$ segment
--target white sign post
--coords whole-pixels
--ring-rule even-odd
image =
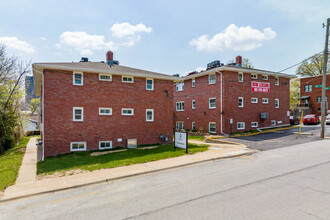
[[[175,147],[183,149],[186,149],[186,153],[188,153],[188,133],[186,132],[179,132],[175,131],[174,136],[174,150],[175,148]]]

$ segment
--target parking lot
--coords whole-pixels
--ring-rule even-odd
[[[299,128],[289,129],[287,130],[277,131],[266,133],[249,136],[230,138],[226,138],[226,140],[231,141],[238,142],[246,145],[250,148],[259,150],[263,151],[278,148],[287,147],[298,144],[303,143],[313,142],[319,140],[320,140],[320,124],[318,125],[302,125],[302,134],[303,135],[299,136]],[[330,125],[326,125],[325,134],[326,137],[330,137]]]

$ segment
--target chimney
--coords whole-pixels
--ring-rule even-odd
[[[114,64],[113,61],[113,52],[112,51],[108,51],[106,54],[106,63],[111,66]]]
[[[240,67],[242,67],[242,57],[241,56],[237,56],[236,59],[236,65]]]

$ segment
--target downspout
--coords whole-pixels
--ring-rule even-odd
[[[42,136],[42,161],[44,161],[44,149],[45,141],[44,143],[45,129],[44,114],[44,73],[42,73],[42,126],[43,124],[42,131],[43,135]]]
[[[223,110],[223,106],[222,95],[223,97],[222,92],[222,72],[216,72],[220,74],[220,81],[221,79],[220,86],[220,116],[221,114],[220,120],[221,118],[220,132],[222,135],[226,135],[223,133],[223,118],[222,114]]]

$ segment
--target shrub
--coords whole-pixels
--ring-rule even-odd
[[[202,133],[203,133],[204,129],[203,127],[199,127],[199,132]]]
[[[190,130],[186,128],[186,129],[183,130],[187,132]]]
[[[198,131],[195,129],[190,130],[193,132],[194,132]]]

